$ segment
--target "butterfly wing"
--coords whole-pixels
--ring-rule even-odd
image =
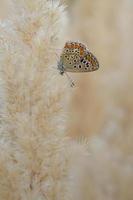
[[[64,57],[63,58],[64,70],[70,72],[89,72],[97,70],[99,68],[99,64],[96,58],[91,52],[87,52],[85,56],[83,57],[82,57],[78,55],[70,54]]]
[[[98,70],[99,66],[99,63],[97,59],[92,53],[87,50],[86,53],[86,55],[84,59],[86,60],[85,68],[86,66],[87,68],[88,69],[84,69],[89,72],[93,71]]]
[[[92,53],[87,50],[86,53],[86,55],[85,56],[80,58],[80,62],[78,64],[77,62],[77,67],[78,71],[76,72],[91,72],[97,70],[99,68],[99,64],[97,59],[96,58]],[[80,69],[80,70],[78,69],[79,67]]]
[[[86,50],[86,47],[80,43],[75,42],[71,43],[67,42],[64,48],[61,56],[61,60],[63,64],[64,68],[65,71],[70,72],[82,72],[82,64],[80,60],[81,60],[81,56],[84,57],[86,53],[85,54]]]
[[[75,42],[67,42],[64,48],[60,58],[60,61],[62,64],[63,71],[72,72],[89,72],[97,70],[99,68],[99,64],[95,56],[90,52],[89,52],[83,44]],[[59,67],[60,69],[60,66]]]

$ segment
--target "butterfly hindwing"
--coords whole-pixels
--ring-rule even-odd
[[[91,52],[87,51],[85,58],[91,65],[90,66],[90,71],[94,71],[98,69],[99,68],[99,64],[97,59],[96,58]]]

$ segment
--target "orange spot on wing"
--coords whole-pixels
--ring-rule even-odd
[[[70,48],[71,47],[71,43],[67,43],[69,42],[66,43],[64,48]]]
[[[80,47],[80,55],[83,55],[84,51],[84,48],[82,47]]]
[[[80,55],[82,56],[83,55],[83,51],[80,51]]]
[[[68,48],[68,46],[69,45],[65,44],[64,48]]]
[[[71,44],[71,48],[74,48],[75,45],[73,44]]]
[[[75,44],[75,48],[77,49],[79,45],[77,44]]]

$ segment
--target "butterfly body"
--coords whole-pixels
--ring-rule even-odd
[[[60,59],[58,63],[58,69],[63,76],[64,71],[65,72],[89,72],[97,70],[99,68],[99,64],[95,56],[90,52],[87,49],[82,43],[76,42],[66,42],[65,47],[64,47],[62,52],[60,56]]]

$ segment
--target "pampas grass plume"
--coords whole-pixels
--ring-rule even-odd
[[[66,135],[65,118],[65,113],[69,90],[64,77],[60,76],[56,69],[57,61],[55,53],[56,49],[63,46],[63,35],[66,19],[63,5],[58,1],[53,2],[45,0],[21,0],[19,1],[13,0],[7,3],[9,9],[12,13],[5,13],[5,17],[1,18],[0,25],[0,115],[0,200],[58,200],[65,200],[74,199],[80,193],[74,188],[79,187],[80,183],[79,179],[82,173],[84,165],[81,166],[81,163],[85,163],[87,154],[85,148],[85,146],[70,140]]]

